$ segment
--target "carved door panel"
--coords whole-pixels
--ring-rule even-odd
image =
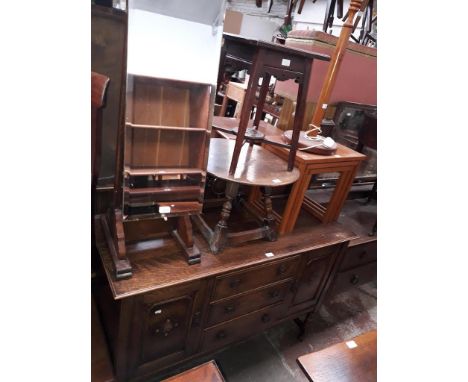
[[[134,374],[144,374],[160,368],[166,364],[183,358],[194,352],[199,341],[201,312],[205,285],[203,282],[196,282],[188,285],[155,292],[151,292],[141,297],[136,305],[133,321],[133,332],[132,347],[134,351],[133,362]]]
[[[302,304],[301,309],[308,305],[313,306],[317,301],[330,274],[331,269],[336,259],[338,247],[334,246],[321,249],[305,256],[301,273],[297,282],[295,294],[293,300],[293,305],[296,306]]]

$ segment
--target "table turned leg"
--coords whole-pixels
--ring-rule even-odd
[[[276,241],[277,239],[276,223],[273,214],[272,204],[271,197],[271,187],[261,187],[262,196],[263,198],[265,218],[264,219],[264,234],[266,239],[270,241]]]
[[[239,186],[238,183],[228,181],[226,185],[226,190],[225,195],[227,200],[224,202],[221,213],[221,218],[216,225],[212,237],[210,241],[210,248],[214,255],[223,250],[227,243],[227,235],[228,227],[227,222],[230,216],[232,208],[232,201],[236,198]]]

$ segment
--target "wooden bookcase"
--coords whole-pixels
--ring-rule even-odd
[[[201,212],[206,174],[206,167],[209,139],[214,90],[212,85],[200,84],[186,82],[129,75],[127,94],[125,137],[124,180],[124,210],[126,215],[160,215],[169,216]]]
[[[132,266],[127,256],[128,245],[143,240],[158,240],[170,232],[182,248],[189,264],[200,263],[200,252],[193,242],[190,215],[202,213],[210,134],[214,103],[215,87],[221,42],[224,1],[218,0],[209,3],[209,7],[203,8],[204,1],[198,0],[193,2],[154,0],[150,2],[130,0],[128,4],[128,23],[127,27],[125,109],[121,116],[117,141],[113,208],[101,221],[114,266],[116,279],[132,276]],[[149,221],[137,238],[128,224],[137,221]]]

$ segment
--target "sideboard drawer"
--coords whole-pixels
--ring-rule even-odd
[[[333,290],[336,291],[341,291],[349,288],[353,286],[357,286],[371,281],[376,279],[377,273],[377,262],[373,262],[368,264],[356,267],[343,272],[338,273],[334,283]]]
[[[283,300],[290,289],[293,279],[287,279],[287,280],[276,283],[264,288],[258,289],[252,292],[235,297],[221,300],[210,304],[209,311],[208,326],[212,326],[221,322],[229,320],[259,309],[279,302]]]
[[[340,267],[340,270],[346,270],[360,265],[369,263],[377,260],[377,240],[373,241],[356,245],[357,246],[348,247],[343,261]]]
[[[261,332],[270,326],[276,321],[284,316],[284,307],[281,305],[277,305],[272,307],[266,308],[249,314],[230,321],[224,324],[217,325],[211,328],[205,330],[203,343],[202,347],[204,351],[213,350],[224,346],[235,341]]]
[[[295,274],[299,260],[299,256],[284,260],[271,262],[265,265],[254,267],[249,269],[231,273],[223,276],[217,276],[214,289],[211,301],[214,301],[248,291],[272,283],[292,277]]]

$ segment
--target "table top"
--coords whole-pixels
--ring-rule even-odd
[[[199,232],[194,231],[194,241],[201,253],[201,263],[188,266],[186,258],[180,246],[175,239],[168,235],[161,236],[127,245],[127,253],[133,268],[133,277],[117,281],[114,276],[113,264],[102,229],[99,215],[95,217],[96,241],[107,279],[114,298],[118,300],[177,285],[182,283],[195,282],[212,276],[274,261],[299,253],[345,242],[358,238],[351,230],[338,223],[326,224],[320,224],[311,216],[305,214],[303,224],[292,232],[282,236],[280,240],[273,242],[263,240],[247,242],[241,245],[225,248],[222,253],[215,255],[211,253],[208,243]],[[144,232],[150,232],[145,221],[128,222],[129,231]],[[214,223],[220,218],[217,210],[213,216]],[[276,255],[271,258],[264,256],[269,251]],[[231,223],[236,217],[231,216]]]
[[[210,141],[210,146],[207,172],[219,178],[237,183],[255,186],[262,186],[275,187],[293,183],[299,178],[300,174],[299,170],[295,168],[291,171],[287,171],[287,163],[282,159],[259,145],[250,146],[247,142],[243,145],[239,156],[239,160],[234,175],[229,175],[229,169],[235,144],[234,140],[219,138],[212,138]]]
[[[339,343],[325,349],[299,357],[297,361],[309,379],[314,382],[373,382],[377,381],[377,332],[374,330],[357,337],[352,340]]]
[[[181,373],[160,382],[196,382],[194,381],[203,382],[223,382],[225,381],[215,362],[212,360]]]
[[[285,54],[300,56],[311,59],[317,59],[325,61],[330,61],[330,56],[325,54],[317,53],[305,50],[283,45],[279,44],[256,39],[239,35],[227,33],[222,33],[225,40],[234,42],[235,43],[239,43],[250,47],[255,46],[266,48],[266,49],[278,51]]]
[[[335,154],[330,156],[320,155],[298,150],[296,154],[296,163],[299,162],[307,164],[312,164],[335,163],[353,161],[363,161],[367,156],[338,143],[337,144],[337,150]],[[265,144],[265,148],[272,152],[279,153],[282,157],[286,157],[289,153],[289,149]],[[285,143],[282,137],[282,130],[281,135],[276,135],[266,136],[264,140]]]
[[[212,125],[214,128],[231,129],[237,129],[239,125],[240,121],[238,118],[234,118],[226,117],[215,116],[212,121]],[[264,121],[260,121],[258,131],[266,135],[275,135],[282,136],[282,131],[274,126]],[[217,130],[218,134],[228,139],[236,139],[236,135],[224,132]],[[253,126],[253,121],[254,120],[250,119],[247,127],[249,128]]]

